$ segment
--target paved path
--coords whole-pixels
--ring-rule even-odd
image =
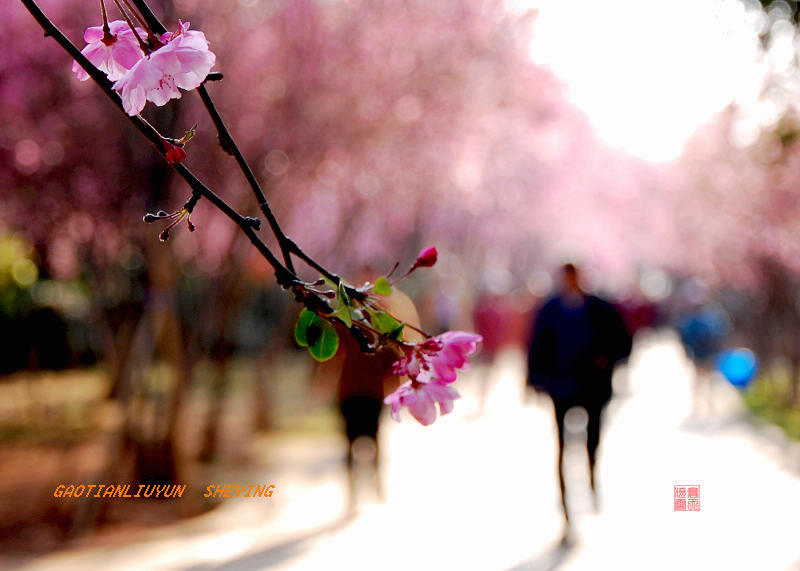
[[[220,509],[197,519],[153,531],[151,538],[120,548],[98,548],[54,555],[35,561],[27,569],[281,569],[464,569],[487,570],[613,569],[800,569],[800,461],[797,448],[767,429],[749,423],[734,389],[718,381],[714,387],[715,411],[699,416],[690,413],[690,374],[675,339],[664,338],[640,344],[625,374],[616,379],[619,395],[609,409],[599,463],[600,507],[595,513],[588,491],[585,454],[575,441],[581,436],[579,425],[568,447],[568,488],[575,521],[573,544],[564,548],[557,543],[562,531],[555,485],[553,420],[547,399],[523,404],[521,355],[507,354],[490,370],[476,366],[461,383],[463,395],[453,414],[424,429],[409,419],[384,425],[386,504],[375,501],[368,486],[361,486],[359,514],[345,518],[345,476],[340,466],[342,443],[336,438],[287,442],[275,449],[276,470],[267,477],[279,487],[271,502],[228,500]],[[701,485],[701,512],[673,512],[673,485],[690,482]],[[478,414],[478,382],[484,379],[489,389],[482,415]]]

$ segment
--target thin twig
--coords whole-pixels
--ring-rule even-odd
[[[217,130],[220,143],[223,149],[234,157],[248,182],[255,196],[261,210],[268,222],[280,246],[287,267],[293,271],[290,254],[294,254],[314,269],[338,285],[342,278],[315,261],[284,233],[272,211],[262,189],[224,122],[204,85],[197,88],[201,98]],[[152,29],[159,33],[165,32],[166,28],[148,6],[145,0],[131,0],[141,13]],[[348,292],[359,300],[362,296],[355,289],[348,287]]]
[[[205,85],[201,85],[197,90],[217,130],[219,142],[223,149],[233,156],[251,188],[262,212],[277,239],[283,255],[284,261],[288,268],[293,271],[293,267],[291,259],[291,250],[288,237],[284,233],[272,211],[268,201],[253,172],[234,140],[206,89]]]
[[[187,167],[180,163],[173,165],[175,169],[194,190],[209,201],[238,225],[251,242],[275,269],[277,282],[286,288],[302,283],[295,274],[283,266],[266,245],[257,235],[250,222],[226,202],[203,184]]]
[[[197,88],[201,98],[217,130],[220,145],[225,151],[233,156],[244,175],[254,194],[259,206],[279,244],[286,266],[290,271],[294,272],[291,254],[290,241],[284,233],[270,207],[269,203],[252,170],[236,144],[204,85]],[[166,32],[166,28],[144,0],[132,0],[134,4],[152,29],[161,35]],[[331,280],[333,275],[326,271],[324,275]]]
[[[143,0],[132,0],[133,3],[137,8],[151,29],[160,36],[168,31],[166,28]]]
[[[142,39],[139,35],[134,24],[125,10],[119,1],[120,0],[114,0],[114,2],[120,12],[127,23],[130,29],[133,34],[137,39],[141,49],[145,54],[149,54],[152,50],[150,48]]]

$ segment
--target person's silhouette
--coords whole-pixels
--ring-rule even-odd
[[[611,378],[615,364],[630,354],[631,338],[618,311],[609,302],[585,292],[581,288],[579,270],[572,264],[565,264],[561,269],[561,283],[558,293],[547,300],[538,312],[535,320],[529,352],[527,385],[550,396],[553,403],[558,436],[558,471],[562,505],[568,534],[569,528],[569,512],[567,506],[563,466],[565,418],[567,411],[575,406],[584,408],[588,414],[587,433],[587,448],[591,486],[596,500],[595,472],[596,456],[600,438],[602,412],[612,393]]]
[[[371,460],[375,487],[378,498],[383,502],[384,494],[380,470],[381,454],[379,432],[384,397],[396,389],[402,380],[393,373],[392,363],[399,357],[389,349],[372,355],[363,353],[359,345],[345,330],[339,335],[340,345],[337,359],[329,366],[335,370],[338,365],[337,386],[337,398],[348,442],[346,461],[349,480],[349,496],[348,509],[355,509],[357,502],[356,477],[357,457]],[[391,294],[382,299],[382,306],[400,321],[419,327],[419,317],[412,300],[395,287]],[[421,336],[410,327],[404,330],[404,341],[419,341]],[[358,454],[362,450],[367,454]]]

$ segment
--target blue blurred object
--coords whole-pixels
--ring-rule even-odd
[[[684,317],[678,326],[681,339],[688,356],[697,364],[706,364],[711,365],[712,359],[722,347],[723,342],[728,332],[725,315],[722,311],[712,306],[706,306],[695,310]]]
[[[754,377],[758,369],[758,361],[755,355],[750,349],[740,348],[722,352],[718,357],[716,365],[719,372],[733,385],[738,388],[745,388]]]

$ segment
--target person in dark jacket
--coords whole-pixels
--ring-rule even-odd
[[[583,407],[588,414],[587,435],[587,448],[592,492],[596,495],[595,478],[596,457],[600,436],[602,411],[612,395],[612,374],[615,365],[630,354],[632,341],[619,312],[611,303],[582,291],[578,267],[566,263],[561,269],[562,282],[558,293],[545,302],[536,316],[529,352],[527,383],[538,392],[548,394],[553,402],[558,438],[558,470],[562,504],[566,525],[569,530],[569,516],[566,499],[563,469],[564,421],[567,411],[574,407]]]

